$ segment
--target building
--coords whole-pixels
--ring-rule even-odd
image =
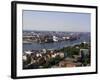
[[[82,55],[88,55],[89,54],[89,50],[87,49],[80,49],[80,53],[79,53],[82,58]]]
[[[76,67],[76,64],[71,61],[67,60],[63,60],[65,61],[61,61],[59,64],[59,67]]]

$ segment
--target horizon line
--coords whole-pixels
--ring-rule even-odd
[[[25,31],[44,31],[55,32],[92,32],[90,31],[55,31],[43,30],[22,30]]]

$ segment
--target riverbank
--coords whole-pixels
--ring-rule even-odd
[[[23,61],[23,69],[31,69],[46,68],[61,67],[73,67],[82,66],[86,66],[90,65],[90,43],[80,43],[82,44],[72,45],[74,46],[63,47],[62,49],[56,50],[49,49],[49,50],[44,49],[42,52],[42,50],[40,51],[30,51],[30,54],[28,54],[24,53],[23,58],[24,56]]]

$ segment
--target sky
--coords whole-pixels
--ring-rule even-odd
[[[32,11],[27,10],[23,10],[23,30],[31,30],[46,31],[64,31],[79,32],[90,32],[91,22],[91,17],[90,13],[76,13],[66,12],[62,12],[46,11],[36,11],[32,10]]]

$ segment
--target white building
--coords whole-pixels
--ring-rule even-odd
[[[53,37],[53,41],[56,42],[58,41],[58,37],[54,36]]]

